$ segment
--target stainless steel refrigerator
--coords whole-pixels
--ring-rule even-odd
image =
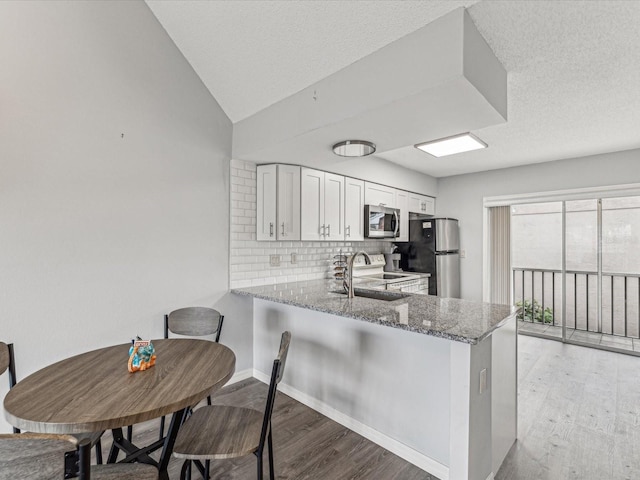
[[[403,271],[413,272],[430,273],[428,294],[449,298],[460,298],[459,232],[457,219],[447,218],[431,218],[427,219],[409,218],[409,242],[396,244],[401,255],[400,265]]]

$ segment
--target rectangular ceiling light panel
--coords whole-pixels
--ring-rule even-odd
[[[466,133],[415,145],[415,147],[435,157],[441,157],[470,151],[485,148],[487,148],[487,144],[470,133]]]

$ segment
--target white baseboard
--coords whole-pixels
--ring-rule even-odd
[[[353,431],[427,472],[442,480],[449,480],[449,468],[433,459],[422,454],[402,443],[364,424],[320,401],[284,383],[280,383],[278,389],[283,393]],[[254,368],[252,376],[266,384],[270,383],[270,377]]]
[[[235,373],[231,378],[225,385],[230,385],[252,377],[254,376],[254,371],[251,367],[247,369],[243,370]]]

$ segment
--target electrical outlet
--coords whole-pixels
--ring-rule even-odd
[[[460,258],[466,258],[466,251],[464,250],[460,250]]]
[[[295,253],[291,253],[291,258],[290,263],[292,264],[296,264],[297,262],[297,254]]]
[[[280,255],[270,255],[270,266],[275,267],[280,266],[280,264],[281,260]]]
[[[487,387],[487,369],[485,368],[480,372],[479,385],[479,395],[483,394]]]

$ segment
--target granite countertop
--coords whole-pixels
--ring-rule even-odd
[[[262,299],[369,322],[461,342],[473,344],[477,343],[489,335],[508,318],[518,312],[516,307],[454,299],[426,295],[381,291],[373,292],[396,299],[389,301],[356,296],[359,292],[365,294],[373,290],[355,286],[356,298],[348,299],[346,295],[338,292],[341,283],[334,280],[311,280],[305,281],[232,289],[232,293],[251,296]]]

